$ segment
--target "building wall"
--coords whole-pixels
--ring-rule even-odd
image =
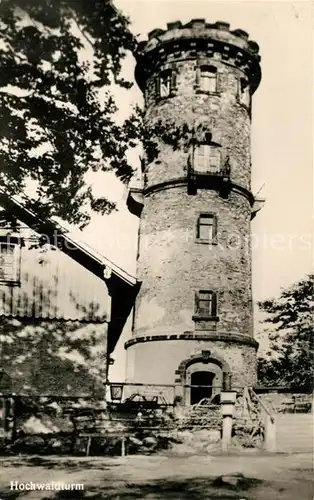
[[[138,265],[138,278],[142,283],[136,304],[134,335],[172,334],[195,330],[196,326],[192,318],[195,312],[195,293],[199,290],[212,290],[217,292],[217,312],[219,319],[217,331],[253,336],[253,321],[251,277],[250,218],[250,206],[248,200],[233,192],[227,200],[222,199],[216,191],[200,190],[196,196],[189,196],[185,186],[153,193],[146,198],[141,220],[140,253]],[[198,216],[202,212],[211,212],[217,216],[217,244],[204,244],[196,242],[196,232]],[[204,332],[213,328],[213,324],[206,324]]]
[[[128,359],[127,368],[127,382],[151,384],[157,384],[161,386],[160,391],[164,393],[169,401],[173,396],[174,392],[171,387],[162,387],[162,385],[172,384],[180,386],[186,378],[186,369],[183,362],[195,357],[195,362],[200,369],[202,361],[202,350],[209,351],[212,358],[223,360],[232,374],[232,386],[240,391],[244,385],[256,383],[256,373],[255,369],[256,349],[253,345],[236,344],[232,339],[223,341],[214,339],[208,340],[194,340],[191,334],[190,338],[184,338],[176,340],[166,339],[162,341],[158,339],[134,344],[130,343],[127,350]],[[207,364],[203,360],[203,366],[206,371]],[[189,373],[193,364],[193,359],[189,369]],[[177,389],[175,393],[180,394]]]
[[[0,316],[21,318],[74,320],[96,322],[102,322],[110,320],[111,300],[105,282],[91,273],[60,250],[50,246],[38,247],[38,236],[28,230],[23,230],[19,235],[23,244],[19,250],[19,278],[17,283],[5,283],[0,280]]]
[[[59,395],[77,396],[82,395],[90,396],[104,393],[103,384],[106,378],[106,369],[107,323],[85,323],[77,321],[63,321],[59,320],[43,321],[23,320],[2,318],[0,330],[0,363],[6,374],[0,381],[0,392],[13,392],[18,394]]]
[[[19,393],[69,395],[73,396],[103,393],[107,372],[107,342],[108,324],[110,320],[111,299],[105,282],[87,270],[59,249],[49,244],[39,246],[39,236],[24,225],[17,234],[20,244],[14,249],[14,258],[17,270],[14,281],[8,280],[9,270],[6,265],[6,280],[0,275],[0,365],[8,375],[7,379],[0,380],[0,391],[9,391]],[[15,239],[1,235],[1,244],[12,243]],[[5,262],[3,253],[0,265]]]
[[[255,369],[253,361],[255,360],[255,350],[253,346],[247,346],[237,345],[232,342],[212,340],[191,340],[185,339],[179,340],[151,341],[130,345],[128,348],[129,361],[128,366],[127,379],[137,383],[145,381],[148,384],[156,383],[161,384],[174,384],[178,375],[177,371],[181,362],[197,354],[201,354],[202,350],[209,350],[214,359],[216,355],[223,359],[229,366],[234,375],[233,380],[234,387],[240,387],[244,381],[248,382],[255,378]],[[158,378],[155,376],[158,371]]]

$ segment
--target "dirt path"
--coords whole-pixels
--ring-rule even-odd
[[[312,455],[286,455],[264,456],[243,455],[241,456],[193,456],[185,457],[163,456],[132,456],[124,458],[110,458],[24,457],[0,459],[0,500],[24,499],[29,500],[93,500],[112,499],[119,500],[144,499],[165,500],[169,499],[222,500],[242,499],[249,500],[313,500],[312,469]],[[51,483],[84,484],[84,490],[62,491],[22,491],[16,488],[15,480],[19,484]],[[222,483],[218,476],[242,473],[237,485]],[[11,480],[14,486],[10,489]]]

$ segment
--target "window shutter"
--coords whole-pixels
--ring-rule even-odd
[[[155,79],[155,98],[158,98],[160,95],[160,79],[158,75]]]
[[[196,179],[195,168],[195,149],[194,140],[190,149],[191,151],[188,158],[188,170],[187,175],[188,187],[187,191],[189,195],[195,195],[197,191]]]
[[[217,294],[214,292],[213,291],[212,298],[212,316],[217,316]]]
[[[195,292],[195,313],[198,314],[199,312],[199,293],[197,292]]]
[[[195,84],[198,86],[200,86],[201,70],[200,66],[198,66],[196,67],[195,80]]]
[[[213,216],[213,240],[216,240],[217,238],[217,216]]]
[[[200,236],[200,229],[201,215],[199,215],[197,219],[196,235],[196,239],[197,237],[199,240]]]
[[[177,87],[177,71],[175,65],[172,69],[171,78],[171,91],[176,91]]]
[[[223,91],[223,86],[224,74],[218,71],[217,70],[216,77],[216,90],[218,93]]]
[[[8,243],[4,241],[0,243],[0,281],[16,282],[20,280],[20,257],[21,243]]]
[[[171,90],[174,91],[176,90],[177,86],[177,76],[175,70],[173,70],[171,74]]]

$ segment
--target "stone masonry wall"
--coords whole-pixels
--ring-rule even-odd
[[[138,276],[142,283],[136,303],[136,310],[134,335],[168,334],[194,330],[194,324],[192,317],[195,311],[195,293],[199,290],[212,290],[217,292],[217,312],[219,319],[217,326],[218,331],[238,333],[253,336],[251,284],[251,253],[249,236],[250,232],[250,207],[248,201],[240,195],[232,194],[228,200],[221,199],[215,191],[200,191],[197,196],[188,196],[185,186],[153,193],[146,199],[141,221],[140,246],[140,257],[138,265]],[[217,215],[217,244],[208,244],[198,243],[196,239],[197,220],[200,212],[209,212]]]
[[[241,104],[239,98],[239,83],[242,73],[240,69],[227,66],[220,61],[203,58],[202,62],[217,66],[218,73],[217,80],[218,92],[214,94],[203,93],[195,90],[196,60],[181,61],[176,64],[178,87],[173,97],[156,100],[155,87],[155,75],[147,83],[147,108],[145,119],[149,127],[161,119],[170,128],[173,124],[178,127],[188,124],[191,128],[201,123],[207,131],[213,134],[213,141],[221,145],[222,157],[222,163],[229,156],[232,172],[232,181],[250,190],[250,108]],[[171,146],[160,143],[160,152],[157,159],[149,165],[146,171],[146,187],[171,179],[186,176],[187,163],[189,152],[181,148],[175,152]]]
[[[240,389],[247,384],[256,383],[256,374],[255,365],[256,349],[251,346],[237,344],[214,340],[210,341],[184,340],[167,340],[163,341],[155,341],[139,343],[128,347],[127,381],[138,383],[145,381],[146,384],[154,383],[163,384],[174,384],[177,377],[176,373],[181,362],[196,354],[200,354],[203,349],[210,350],[214,358],[216,355],[224,359],[229,366],[233,375],[232,380],[233,388]],[[173,388],[160,387],[160,389],[168,399],[173,397]]]

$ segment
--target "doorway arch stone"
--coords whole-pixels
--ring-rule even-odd
[[[175,384],[178,384],[182,387],[181,394],[185,404],[191,404],[199,398],[206,397],[212,397],[221,392],[223,383],[223,373],[230,373],[230,368],[227,362],[222,357],[211,351],[201,351],[201,352],[193,355],[182,361],[175,373]],[[200,387],[197,395],[196,396],[197,388],[190,387],[194,377],[194,380],[203,378],[205,385],[208,385],[208,391],[205,386],[203,392]],[[208,383],[210,379],[212,383]],[[202,385],[204,384],[194,384],[197,385]]]

